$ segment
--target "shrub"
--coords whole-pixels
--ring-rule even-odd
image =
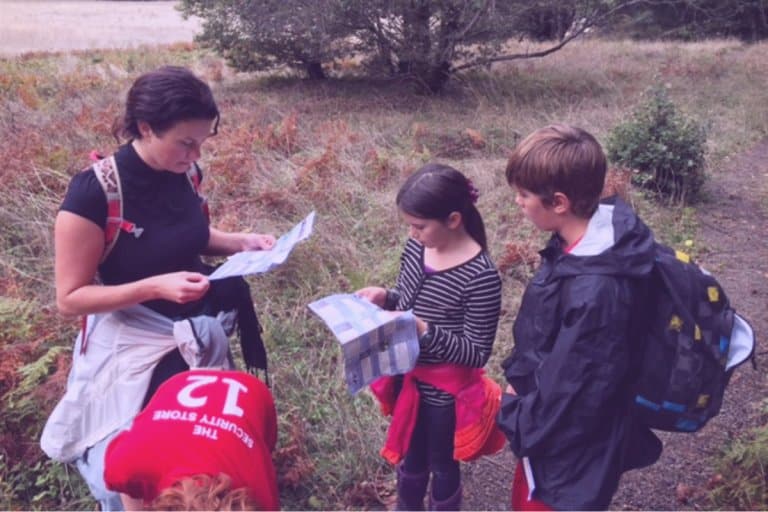
[[[765,510],[768,505],[768,481],[766,477],[765,469],[768,462],[768,426],[763,426],[754,430],[742,439],[734,440],[723,453],[717,465],[717,473],[709,482],[709,498],[713,509],[754,510]]]
[[[693,201],[699,197],[704,180],[706,131],[700,124],[680,113],[668,96],[665,88],[657,86],[646,91],[643,101],[635,111],[631,119],[617,126],[611,131],[607,145],[608,158],[616,164],[633,170],[633,183],[657,192],[663,196],[678,200]]]

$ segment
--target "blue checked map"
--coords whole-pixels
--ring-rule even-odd
[[[341,345],[344,360],[345,378],[350,393],[355,394],[381,376],[394,375],[406,373],[414,367],[419,354],[419,347],[415,319],[411,311],[400,312],[386,311],[366,300],[351,294],[334,294],[311,303],[307,306],[326,323]]]

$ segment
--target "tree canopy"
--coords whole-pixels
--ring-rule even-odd
[[[652,39],[657,38],[691,40],[715,37],[733,37],[749,42],[755,42],[768,37],[768,0],[650,0],[628,7],[611,26],[611,30],[615,33],[641,39]]]
[[[634,31],[664,33],[683,33],[696,27],[697,33],[751,34],[753,39],[766,34],[766,0],[256,0],[181,0],[180,9],[185,16],[195,15],[203,20],[203,31],[197,40],[217,50],[237,69],[246,71],[267,70],[286,65],[304,71],[309,78],[324,78],[326,66],[338,59],[362,56],[366,72],[397,74],[412,79],[421,89],[433,92],[440,91],[453,73],[464,69],[517,59],[542,57],[556,51],[591,29],[611,24],[607,31],[630,33]],[[509,53],[506,42],[514,38],[548,41],[549,45],[531,52]]]

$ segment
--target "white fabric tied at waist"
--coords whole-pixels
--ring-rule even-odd
[[[88,347],[84,354],[80,353],[83,332],[79,333],[75,343],[72,367],[68,376],[66,392],[47,420],[41,436],[41,448],[52,459],[63,462],[70,462],[81,456],[87,449],[128,423],[139,412],[154,369],[163,356],[177,348],[190,367],[211,367],[232,368],[227,336],[233,332],[236,320],[236,311],[218,313],[218,317],[200,316],[174,321],[144,306],[136,305],[111,313],[88,315]]]

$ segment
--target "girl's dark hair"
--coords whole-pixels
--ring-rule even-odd
[[[419,169],[407,179],[398,192],[395,202],[402,211],[415,217],[445,221],[453,211],[461,213],[465,228],[470,235],[483,249],[487,251],[487,241],[483,219],[474,204],[476,197],[476,190],[470,181],[459,171],[449,166],[433,163],[429,163]]]
[[[186,68],[175,66],[165,66],[142,75],[135,80],[127,95],[124,115],[114,128],[113,134],[119,142],[121,135],[130,139],[141,139],[138,125],[139,120],[148,123],[154,133],[161,135],[180,121],[199,120],[217,120],[212,133],[216,133],[219,117],[219,112],[210,87]]]

